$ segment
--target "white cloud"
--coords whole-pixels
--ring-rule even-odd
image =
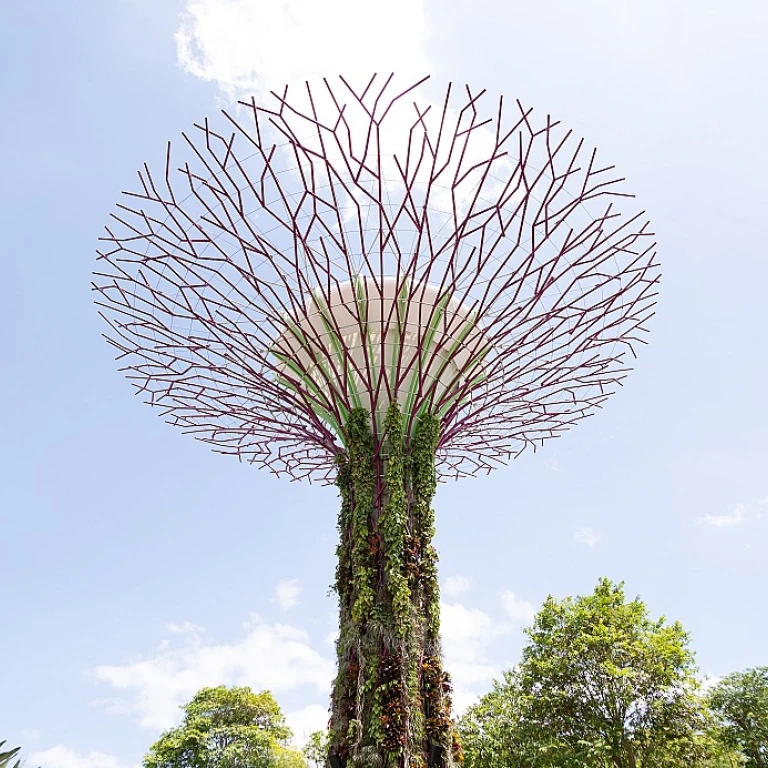
[[[593,549],[602,539],[602,536],[592,528],[588,527],[581,527],[574,534],[574,539],[578,542],[583,544]]]
[[[176,35],[177,62],[184,71],[218,86],[227,99],[256,97],[257,103],[278,106],[269,92],[282,93],[285,84],[290,85],[289,102],[299,113],[308,114],[316,110],[320,123],[335,124],[340,103],[356,157],[370,151],[368,131],[372,97],[393,72],[397,74],[379,105],[379,115],[386,109],[386,120],[377,127],[379,147],[375,155],[382,163],[382,177],[387,180],[388,193],[396,197],[400,174],[392,156],[404,157],[408,150],[410,132],[416,121],[423,121],[433,136],[442,120],[442,94],[436,103],[425,95],[429,89],[417,94],[418,113],[411,97],[389,101],[434,71],[425,50],[426,32],[424,0],[323,0],[280,0],[271,3],[260,0],[186,0]],[[450,210],[455,202],[460,215],[474,197],[480,167],[495,153],[495,131],[491,126],[474,127],[470,144],[448,155],[448,142],[443,142],[445,166],[441,182],[431,189],[432,213]],[[444,133],[449,136],[459,123],[466,129],[465,94],[457,87],[445,118]],[[484,195],[491,197],[505,186],[504,176],[512,167],[507,157],[496,157],[493,176],[485,182]],[[321,149],[313,127],[296,117],[291,124],[311,152]],[[363,94],[374,72],[379,78],[368,94],[369,105],[363,110],[337,77],[342,74],[357,94]],[[459,174],[463,180],[452,190],[441,185],[453,176],[460,161],[465,169],[475,166],[475,173]],[[495,117],[498,107],[495,97],[488,95],[481,108],[488,117]],[[343,150],[331,140],[322,149],[333,162]],[[265,138],[282,143],[285,139],[264,123]],[[419,181],[426,181],[431,163],[420,164]],[[283,160],[292,168],[296,157],[286,148]],[[332,100],[321,80],[327,77],[335,95]],[[360,195],[367,206],[367,193],[352,189],[351,198]],[[508,107],[507,122],[515,121],[515,107]],[[311,105],[304,84],[311,83],[313,99]],[[355,208],[342,201],[351,218]]]
[[[306,744],[309,736],[312,732],[326,729],[328,724],[329,714],[328,707],[317,705],[309,705],[299,710],[286,713],[286,720],[293,733],[293,741],[294,745],[300,748]]]
[[[729,514],[719,515],[708,514],[698,518],[695,523],[713,527],[733,527],[741,525],[748,521],[751,518],[746,514],[746,510],[744,504],[737,504],[733,511]]]
[[[460,576],[455,577],[450,577],[446,578],[441,586],[441,593],[447,597],[456,597],[469,591],[471,584],[471,578]]]
[[[722,676],[719,676],[711,674],[704,674],[701,680],[701,689],[704,694],[708,693],[723,679]]]
[[[373,90],[381,89],[392,72],[396,76],[382,104],[434,71],[425,51],[426,30],[423,0],[323,0],[281,0],[271,3],[260,0],[186,0],[176,35],[177,61],[182,70],[217,85],[228,101],[254,96],[258,103],[278,106],[269,92],[281,93],[286,83],[290,88],[290,102],[305,115],[316,109],[321,122],[336,122],[336,108],[321,80],[327,77],[336,97],[344,106],[344,116],[353,139],[361,142],[354,152],[363,154],[370,117],[357,105],[338,76],[344,76],[356,93],[362,94],[374,73],[379,75]],[[407,149],[409,132],[418,117],[411,98],[395,102],[380,129],[380,140],[386,148],[382,153],[383,173],[396,187],[399,175],[391,155],[403,156]],[[466,163],[488,151],[493,132],[484,128],[475,130]],[[432,105],[424,121],[435,130],[441,110],[421,93],[418,98],[421,111]],[[332,141],[325,148],[332,159],[341,151]],[[314,136],[302,135],[302,141],[318,150]],[[449,192],[433,189],[433,204],[439,208],[439,195]],[[305,84],[308,80],[312,86],[313,104],[308,101]],[[294,119],[292,128],[306,132],[308,126]],[[446,125],[458,119],[458,113],[451,107]],[[486,106],[495,115],[495,103]],[[282,137],[271,135],[271,140],[283,141]],[[265,124],[266,135],[273,130]],[[461,188],[459,198],[468,193]]]
[[[326,617],[328,631],[325,636],[325,642],[334,648],[340,633],[339,630],[339,617],[337,611],[330,611]]]
[[[454,695],[454,704],[457,712],[461,712],[481,694],[488,689],[491,681],[500,674],[501,667],[492,661],[489,655],[489,646],[497,638],[510,634],[514,628],[511,624],[498,622],[479,609],[467,607],[458,603],[441,603],[441,630],[445,668],[451,675],[455,686]]]
[[[302,591],[302,587],[297,579],[281,580],[277,586],[273,602],[277,602],[281,609],[286,611],[298,604],[298,598]]]
[[[545,463],[545,467],[549,470],[553,472],[559,472],[561,468],[557,455],[554,455],[547,459]]]
[[[386,73],[396,70],[407,78],[426,74],[430,69],[424,46],[426,36],[423,0],[394,0],[384,3],[377,0],[278,0],[272,3],[261,0],[187,0],[176,36],[177,60],[182,69],[204,80],[216,83],[229,96],[246,92],[261,96],[286,84],[303,85],[304,80],[346,73],[356,79],[369,77],[373,72]]]
[[[173,726],[179,719],[179,706],[189,700],[201,687],[217,685],[248,685],[256,690],[271,689],[276,695],[305,686],[313,687],[319,693],[327,695],[334,673],[334,664],[311,647],[305,631],[283,624],[267,624],[256,615],[245,625],[247,635],[230,644],[202,644],[198,638],[191,638],[180,647],[162,646],[145,658],[121,665],[104,665],[93,669],[94,676],[127,694],[127,698],[117,698],[103,702],[113,711],[134,715],[142,726],[159,730]]]
[[[199,634],[204,632],[205,628],[189,621],[185,621],[179,624],[172,623],[166,624],[166,629],[175,634]]]
[[[103,665],[92,670],[93,677],[113,687],[114,695],[99,702],[111,712],[134,717],[142,727],[163,731],[178,724],[181,714],[179,707],[186,702],[202,687],[217,685],[247,685],[256,690],[270,689],[280,701],[287,692],[307,690],[310,703],[299,709],[286,712],[286,718],[294,733],[294,743],[301,747],[311,732],[325,727],[328,716],[327,707],[318,702],[327,700],[335,673],[335,662],[313,648],[306,633],[297,627],[279,623],[269,624],[256,614],[244,626],[244,635],[232,642],[216,644],[204,641],[186,622],[178,626],[190,631],[178,632],[173,642],[165,641],[149,654],[123,664]],[[503,666],[492,654],[492,644],[499,639],[512,637],[533,617],[533,607],[510,591],[501,593],[501,604],[506,615],[498,620],[479,609],[456,603],[441,603],[441,625],[445,666],[454,680],[454,706],[459,713],[489,688],[491,681],[501,673]],[[49,754],[49,759],[107,760],[103,763],[50,763],[50,768],[122,768],[100,752],[78,757],[63,747]]]
[[[501,598],[502,606],[509,617],[516,625],[525,626],[532,624],[536,613],[534,606],[530,603],[518,597],[512,592],[508,590],[504,590],[501,594]]]
[[[709,514],[696,518],[696,524],[719,528],[737,527],[749,522],[760,520],[763,516],[763,507],[768,506],[768,496],[751,504],[738,503],[730,514],[717,515]]]
[[[80,754],[63,745],[58,745],[46,750],[31,753],[28,759],[29,764],[38,765],[42,768],[124,768],[123,764],[114,756],[97,751],[92,751],[86,754]]]
[[[41,734],[40,730],[33,728],[23,728],[21,732],[24,739],[28,741],[38,740],[40,738]]]

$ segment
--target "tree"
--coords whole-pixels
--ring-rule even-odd
[[[184,717],[181,725],[164,733],[144,758],[144,768],[306,768],[301,753],[287,746],[291,733],[276,701],[268,691],[253,693],[249,687],[219,687],[201,689],[183,709]]]
[[[517,670],[505,671],[503,682],[495,681],[493,689],[476,704],[470,707],[458,723],[465,760],[465,768],[524,768],[535,765],[536,742],[526,732],[526,721],[523,715],[522,696]]]
[[[731,674],[719,682],[712,690],[709,697],[709,706],[718,722],[718,733],[724,744],[741,751],[749,768],[763,768],[768,765],[768,667],[759,667],[742,672]]]
[[[460,724],[468,768],[670,768],[689,764],[712,767],[731,764],[722,761],[708,732],[707,715],[697,691],[693,655],[688,647],[688,636],[679,623],[668,624],[664,619],[652,620],[642,600],[626,601],[623,585],[602,578],[591,596],[559,600],[549,597],[536,617],[519,668],[508,673],[480,703],[470,709]]]
[[[302,751],[308,763],[316,768],[322,768],[326,765],[328,752],[329,752],[328,735],[328,731],[315,731],[309,735],[309,738]]]

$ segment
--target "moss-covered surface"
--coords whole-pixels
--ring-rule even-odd
[[[437,552],[433,546],[434,516],[431,504],[436,487],[435,458],[439,435],[439,419],[424,414],[419,420],[409,444],[405,443],[402,416],[396,404],[387,413],[383,446],[380,453],[376,453],[369,415],[364,409],[352,410],[345,426],[346,454],[338,459],[337,483],[341,497],[339,520],[340,537],[335,587],[340,605],[340,635],[337,643],[338,671],[332,695],[330,749],[357,766],[412,768],[426,768],[429,744],[440,744],[450,762],[461,762],[461,749],[451,721],[451,680],[442,668],[439,638],[439,591],[437,577]]]

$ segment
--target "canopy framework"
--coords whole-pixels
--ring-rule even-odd
[[[345,452],[340,427],[356,406],[380,415],[403,387],[411,396],[404,411],[406,435],[411,435],[420,413],[439,412],[441,424],[437,461],[441,478],[491,470],[529,446],[536,447],[596,410],[622,381],[653,309],[658,272],[652,232],[610,167],[600,167],[595,152],[548,116],[540,119],[516,101],[507,120],[503,99],[489,106],[484,92],[447,88],[441,103],[428,101],[423,80],[402,91],[376,77],[360,89],[327,81],[294,99],[274,93],[272,107],[243,102],[238,117],[225,112],[216,128],[206,118],[173,154],[168,144],[165,167],[158,175],[143,166],[137,191],[126,193],[105,236],[94,287],[128,378],[170,421],[221,451],[292,477],[333,481],[335,458]],[[311,319],[313,309],[332,306],[350,285],[358,295],[346,305],[346,329],[332,311],[319,324]],[[408,329],[407,306],[420,306],[422,317]],[[373,419],[374,441],[382,443],[381,419]],[[434,375],[447,358],[454,367],[438,376]]]

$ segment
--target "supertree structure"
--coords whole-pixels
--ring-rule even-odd
[[[167,420],[224,452],[286,476],[337,483],[341,497],[335,585],[340,607],[337,674],[331,699],[330,758],[332,764],[431,766],[460,761],[460,745],[452,727],[449,677],[442,668],[432,499],[438,480],[492,470],[528,447],[537,447],[598,408],[622,381],[653,310],[658,273],[653,233],[612,170],[598,163],[595,152],[557,122],[514,102],[510,109],[480,92],[449,87],[437,102],[426,97],[426,80],[398,89],[391,78],[373,78],[361,88],[326,80],[291,97],[273,92],[266,105],[243,101],[235,112],[195,126],[155,175],[144,165],[135,192],[126,192],[103,239],[93,289],[127,377]]]

